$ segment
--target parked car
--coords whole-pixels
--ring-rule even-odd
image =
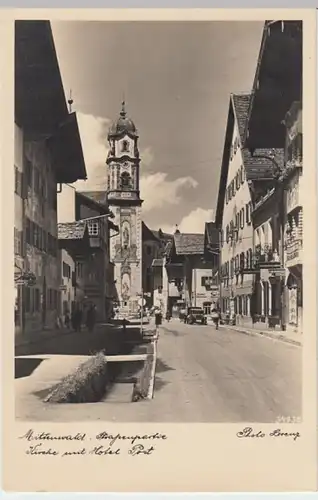
[[[207,324],[207,319],[202,308],[198,307],[192,307],[188,308],[187,313],[185,317],[185,323],[189,324],[193,324],[197,323],[202,324]]]

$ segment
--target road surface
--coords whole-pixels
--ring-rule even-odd
[[[155,397],[162,417],[164,421],[211,422],[273,422],[282,417],[301,418],[302,371],[301,366],[301,348],[271,339],[247,335],[222,327],[216,331],[213,326],[186,325],[173,320],[163,329],[159,340]]]
[[[301,362],[302,348],[257,335],[251,336],[222,327],[217,332],[213,326],[187,325],[174,320],[162,326],[158,342],[154,399],[131,403],[132,384],[118,382],[103,402],[90,404],[46,405],[39,400],[27,403],[27,398],[19,394],[17,407],[18,419],[34,419],[50,421],[84,421],[95,420],[119,422],[206,422],[223,423],[256,422],[269,423],[278,421],[282,418],[297,419],[301,417]]]

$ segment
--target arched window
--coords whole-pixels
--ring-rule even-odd
[[[240,263],[239,265],[240,269],[244,269],[245,265],[245,257],[244,252],[241,252],[240,257]]]
[[[121,175],[121,187],[122,189],[126,189],[131,187],[131,178],[128,172],[123,172]]]

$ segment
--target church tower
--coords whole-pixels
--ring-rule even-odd
[[[138,133],[133,121],[126,116],[125,102],[123,102],[119,118],[111,126],[108,134],[109,152],[107,158],[107,197],[109,206],[115,216],[114,222],[119,228],[119,234],[110,240],[110,257],[115,266],[114,271],[118,299],[121,309],[127,312],[133,312],[137,310],[138,304],[138,295],[142,291],[142,233],[141,210],[142,202],[139,190],[140,160],[138,146]]]

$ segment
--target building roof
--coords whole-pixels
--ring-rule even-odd
[[[206,241],[209,246],[214,246],[218,247],[219,245],[219,232],[216,226],[216,222],[208,222],[206,223],[205,224],[205,229]]]
[[[179,255],[202,254],[204,254],[204,234],[190,233],[178,233],[174,235],[174,242],[176,250],[176,254]]]
[[[64,183],[73,183],[80,179],[85,180],[87,179],[87,175],[81,140],[76,113],[70,113],[62,123],[57,128],[54,133],[48,138],[47,143],[50,149],[52,161],[55,169],[57,182]]]
[[[112,123],[111,127],[110,127],[108,136],[110,137],[114,136],[118,136],[126,134],[128,135],[135,136],[137,135],[137,131],[136,127],[134,123],[131,119],[127,117],[127,114],[125,108],[125,101],[123,101],[122,104],[122,109],[120,113],[120,115],[118,119]]]
[[[86,223],[84,222],[70,222],[66,223],[60,223],[57,225],[58,233],[58,239],[61,240],[79,240],[83,238],[85,234],[86,227]]]
[[[253,156],[247,148],[242,148],[247,121],[248,116],[248,112],[251,95],[246,93],[231,94],[230,98],[225,138],[221,168],[219,190],[216,214],[216,223],[219,227],[222,221],[225,198],[225,193],[227,182],[231,148],[234,127],[236,122],[240,135],[242,155],[247,181],[269,180],[274,178],[274,172],[275,168],[274,163],[270,158],[272,155],[279,166],[283,166],[284,156],[284,150],[280,148],[273,149],[265,148],[254,149]]]
[[[160,229],[158,231],[152,230],[151,230],[155,237],[161,240],[170,241],[168,240],[173,240],[173,235],[166,233],[162,232]]]
[[[48,139],[46,145],[50,149],[53,167],[55,171],[55,178],[58,183],[72,183],[80,179],[87,179],[86,170],[77,120],[75,113],[69,113],[66,101],[50,22],[45,20],[17,20],[15,24],[15,69],[14,73],[15,81],[15,123],[24,130],[32,138]]]
[[[156,233],[150,229],[145,223],[146,222],[142,221],[142,237],[143,241],[154,241],[158,243],[158,245],[160,241],[158,236],[154,234]]]
[[[104,209],[108,207],[106,191],[78,191],[79,194],[84,196],[88,198],[94,202],[102,206],[103,206]]]
[[[115,224],[110,220],[108,220],[108,228],[113,230],[115,231],[119,231],[119,226]]]
[[[256,149],[253,153],[253,157],[250,152],[250,151],[244,148],[242,151],[243,157],[243,161],[246,173],[247,180],[251,180],[251,181],[263,179],[272,179],[274,176],[274,171],[275,167],[272,160],[269,158],[273,157],[281,169],[284,165],[284,148],[268,149],[269,148]]]
[[[16,20],[15,25],[15,119],[19,126],[44,135],[51,134],[68,115],[68,111],[60,72],[50,22],[45,20]]]
[[[231,94],[231,98],[233,105],[234,112],[240,136],[241,144],[244,144],[244,138],[247,119],[249,106],[251,95],[250,93],[241,93],[239,94]]]
[[[248,118],[248,125],[245,131],[245,145],[251,149],[272,147],[279,148],[284,146],[286,132],[283,122],[285,116],[293,101],[298,101],[302,99],[302,68],[303,64],[302,57],[302,21],[296,20],[281,20],[277,21],[265,21],[254,81],[251,100],[249,105]]]

